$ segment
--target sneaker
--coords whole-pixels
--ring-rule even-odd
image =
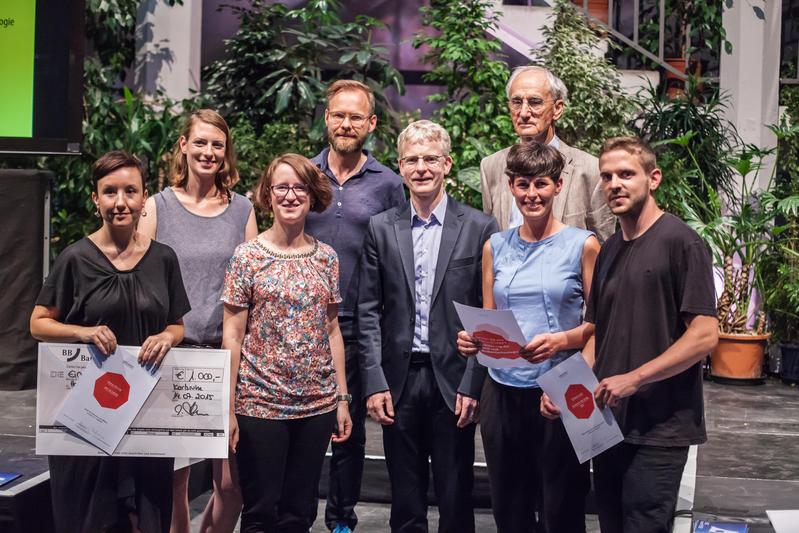
[[[352,531],[347,525],[343,523],[339,523],[332,531],[331,533],[352,533]]]

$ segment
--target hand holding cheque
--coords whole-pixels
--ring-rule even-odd
[[[76,344],[60,344],[40,343],[39,352],[36,454],[186,457],[226,457],[229,408],[229,352],[225,350],[172,348],[155,374],[136,363],[140,348],[120,346],[107,358],[101,356],[95,346]]]
[[[597,378],[578,352],[538,377],[538,384],[544,392],[541,401],[541,414],[552,419],[561,417],[570,440],[581,463],[622,441],[623,436],[608,406],[598,406],[593,393],[598,387]],[[480,363],[489,368],[509,368],[530,366],[543,362],[562,350],[565,334],[561,332],[536,335],[528,344],[511,310],[481,309],[453,303],[466,330],[459,332],[457,342],[459,351],[466,356],[477,356]]]

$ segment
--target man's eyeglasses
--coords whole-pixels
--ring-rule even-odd
[[[354,128],[361,128],[371,117],[358,114],[349,114],[341,112],[329,112],[328,117],[331,124],[337,126],[343,123],[345,119],[349,119],[350,125]]]
[[[423,161],[426,167],[431,168],[440,168],[442,161],[447,157],[443,155],[425,155],[423,156],[411,156],[403,158],[400,160],[402,164],[411,167],[416,167],[420,161]]]
[[[277,198],[281,199],[286,197],[291,190],[297,199],[303,199],[308,196],[309,190],[306,185],[294,185],[292,186],[284,184],[270,186],[270,189]]]
[[[513,111],[521,111],[526,103],[529,109],[534,112],[538,112],[544,109],[546,102],[551,100],[546,100],[536,97],[526,99],[515,97],[510,100],[510,106]]]

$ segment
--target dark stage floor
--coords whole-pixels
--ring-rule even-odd
[[[706,383],[705,391],[708,443],[699,447],[693,477],[690,463],[681,492],[683,507],[689,507],[692,498],[694,518],[705,519],[714,518],[747,521],[751,533],[773,532],[765,513],[766,509],[799,509],[799,388],[771,379],[763,386],[743,387]],[[32,531],[28,528],[19,529],[20,522],[26,519],[14,508],[32,510],[40,515],[47,500],[47,460],[34,454],[35,391],[8,392],[0,390],[0,472],[14,472],[22,474],[20,478],[0,488],[0,530]],[[365,522],[359,531],[386,531],[387,508],[387,477],[382,460],[381,428],[370,422],[368,427],[367,454],[370,458],[364,480],[364,499],[373,501],[362,506],[364,515],[374,519]],[[483,454],[478,431],[476,504],[487,505]],[[485,529],[493,530],[488,509],[479,513],[478,520]],[[192,507],[195,513],[200,510],[204,495],[197,498]],[[26,493],[33,504],[16,505]],[[597,531],[595,517],[589,517],[589,530]],[[6,528],[12,524],[5,520],[17,520],[16,528]],[[688,531],[683,520],[682,530]]]

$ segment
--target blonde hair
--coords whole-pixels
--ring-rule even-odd
[[[184,123],[180,137],[188,140],[192,129],[197,122],[202,122],[215,127],[222,131],[225,136],[225,153],[224,160],[215,178],[215,184],[218,191],[229,197],[230,191],[239,180],[239,174],[236,165],[236,157],[235,150],[228,126],[223,117],[215,111],[210,109],[202,109],[192,112]],[[188,181],[188,164],[186,155],[182,153],[179,139],[173,148],[170,175],[170,186],[184,188]]]
[[[403,151],[403,147],[408,143],[436,142],[441,146],[443,155],[449,155],[451,144],[450,136],[444,128],[438,124],[429,120],[419,120],[411,123],[401,132],[398,138],[397,145],[398,152],[401,158]]]
[[[364,83],[354,80],[337,80],[328,87],[326,93],[326,98],[329,106],[330,101],[334,96],[343,91],[349,91],[353,90],[362,91],[366,95],[368,102],[370,115],[374,114],[375,106],[375,99],[373,91]]]
[[[603,144],[600,150],[599,157],[610,151],[619,150],[625,151],[632,155],[636,156],[643,169],[646,173],[650,173],[657,167],[656,154],[649,144],[641,138],[636,136],[621,136],[607,139]]]

